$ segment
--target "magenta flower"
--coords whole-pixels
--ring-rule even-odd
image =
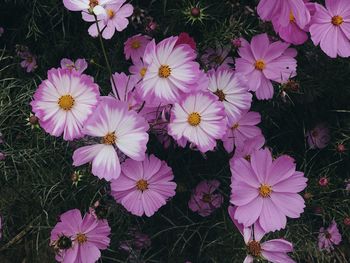
[[[57,262],[72,263],[76,263],[80,262],[89,263],[95,263],[101,256],[100,250],[105,250],[109,246],[110,240],[109,236],[111,232],[111,230],[106,220],[98,220],[89,214],[85,214],[83,218],[80,211],[77,209],[73,209],[64,213],[60,216],[60,220],[52,230],[50,240],[50,245],[54,247],[55,251],[57,251],[56,258]]]
[[[221,102],[217,101],[214,95],[209,93],[197,92],[197,93],[188,95],[179,103],[175,103],[171,113],[171,117],[168,129],[169,134],[176,140],[182,139],[183,137],[192,143],[202,152],[213,150],[216,145],[216,140],[221,139],[225,132],[225,128],[226,124],[224,108]]]
[[[336,58],[338,54],[341,57],[350,57],[350,13],[349,2],[346,0],[326,0],[326,8],[319,4],[315,4],[316,11],[312,18],[310,29],[311,38],[314,44],[316,45],[320,44],[321,49],[331,58]]]
[[[186,44],[190,46],[193,50],[196,50],[196,43],[194,39],[186,32],[183,32],[179,34],[178,39],[176,43],[176,45]]]
[[[138,34],[136,35],[128,38],[126,42],[124,44],[124,51],[125,57],[126,59],[130,59],[130,57],[134,64],[135,63],[139,61],[143,57],[148,43],[151,41],[149,36],[141,35],[142,34]]]
[[[71,11],[82,11],[87,12],[91,14],[93,13],[98,16],[99,15],[106,15],[106,11],[104,7],[108,4],[117,4],[121,1],[119,0],[63,0],[63,3],[66,8]]]
[[[37,68],[37,64],[36,57],[28,52],[23,56],[21,57],[24,59],[20,64],[22,68],[26,69],[27,74],[28,73],[32,72]]]
[[[103,97],[100,103],[93,114],[85,124],[83,131],[86,135],[100,138],[101,142],[96,144],[82,147],[77,149],[73,154],[73,166],[79,166],[92,161],[92,173],[101,179],[103,178],[108,181],[118,178],[121,172],[120,161],[118,156],[117,149],[134,160],[142,161],[145,157],[146,145],[148,141],[148,135],[147,131],[149,127],[145,119],[140,116],[134,111],[129,111],[128,105],[124,102],[119,101],[111,97]]]
[[[267,34],[261,34],[253,37],[250,44],[246,41],[242,39],[242,46],[238,51],[240,58],[236,59],[236,72],[244,75],[248,81],[249,90],[255,91],[258,99],[271,99],[273,96],[273,87],[271,81],[274,81],[280,83],[285,83],[290,78],[296,76],[297,61],[293,58],[296,56],[296,49],[289,49],[289,44],[279,41],[270,44]]]
[[[97,24],[94,16],[89,13],[82,12],[82,17],[84,21],[91,22],[95,22],[89,27],[88,31],[91,36],[94,37],[98,36],[98,28],[102,33],[102,37],[105,39],[111,39],[115,33],[116,29],[119,32],[123,31],[128,25],[129,23],[128,17],[132,16],[133,11],[133,7],[131,4],[127,4],[123,5],[126,0],[119,0],[115,3],[106,5],[105,8],[105,13],[107,14],[102,14],[97,17]]]
[[[239,75],[235,74],[232,70],[211,70],[208,75],[209,77],[209,84],[208,88],[212,93],[216,95],[219,101],[224,105],[226,114],[230,118],[237,119],[241,116],[244,111],[249,110],[251,105],[252,99],[252,94],[248,90],[243,79]]]
[[[112,195],[118,203],[120,203],[131,213],[138,216],[146,215],[148,217],[152,216],[159,208],[166,204],[168,198],[175,196],[176,183],[172,181],[174,177],[171,169],[165,162],[160,160],[151,154],[141,162],[128,159],[122,165],[122,171],[119,178],[112,180],[111,185]]]
[[[249,161],[251,157],[251,154],[257,150],[259,150],[263,147],[265,143],[265,139],[263,135],[258,135],[254,137],[246,139],[243,144],[236,148],[234,154],[233,158],[244,158]]]
[[[48,71],[48,78],[41,83],[35,93],[31,102],[32,110],[40,121],[40,125],[44,130],[52,135],[57,137],[63,135],[64,140],[72,140],[83,136],[82,129],[84,124],[93,112],[98,102],[99,96],[99,87],[93,82],[93,78],[87,75],[78,73],[67,69],[52,69]]]
[[[308,142],[310,149],[322,149],[326,147],[329,143],[331,139],[329,129],[326,124],[322,123],[316,126],[311,130],[306,133],[307,142]]]
[[[290,17],[294,16],[294,21],[300,28],[304,28],[310,21],[310,14],[308,9],[306,5],[303,0],[260,0],[257,10],[260,17],[264,20],[268,20],[270,21],[276,19],[278,20],[278,24],[285,27],[290,23]]]
[[[243,112],[241,116],[237,119],[228,118],[228,126],[225,134],[222,139],[225,150],[230,153],[234,150],[234,147],[241,148],[243,147],[247,139],[251,139],[257,136],[261,136],[262,134],[261,129],[257,126],[261,121],[261,117],[260,113],[256,112]]]
[[[217,180],[203,180],[195,188],[192,193],[191,198],[188,203],[189,208],[194,212],[198,212],[198,214],[204,217],[208,216],[221,206],[223,202],[223,197],[217,190],[221,183]]]
[[[80,58],[75,61],[69,60],[71,59],[63,58],[60,63],[62,69],[68,69],[74,71],[75,71],[81,74],[87,69],[88,65],[87,61],[85,59],[81,58]]]
[[[129,68],[129,72],[134,76],[135,76],[140,80],[145,76],[147,69],[147,65],[140,59],[136,61],[133,61],[133,66],[132,64]]]
[[[228,46],[223,47],[219,45],[217,45],[215,49],[211,48],[206,49],[204,54],[202,55],[201,59],[204,64],[210,69],[232,69],[232,65],[234,64],[234,60],[233,59],[229,54],[230,50],[232,49]]]
[[[264,231],[268,232],[283,229],[286,225],[286,217],[294,218],[298,218],[303,211],[305,206],[303,198],[298,193],[306,187],[307,180],[302,172],[296,171],[296,166],[293,159],[286,155],[282,155],[273,161],[271,153],[268,149],[261,149],[252,153],[250,162],[243,158],[235,158],[231,159],[230,164],[232,176],[231,181],[231,198],[230,202],[238,208],[235,214],[235,219],[240,223],[247,227],[259,222]]]
[[[140,85],[140,91],[144,99],[148,102],[163,104],[166,103],[172,103],[178,101],[183,93],[187,93],[191,92],[198,81],[200,75],[199,64],[195,62],[196,54],[192,48],[185,44],[175,46],[178,39],[177,37],[169,37],[156,45],[153,39],[147,46],[144,56],[143,61],[148,65],[146,73]]]
[[[342,237],[338,229],[337,224],[334,220],[332,220],[331,225],[326,229],[323,227],[320,228],[318,238],[318,246],[320,250],[325,250],[329,252],[332,250],[334,250],[334,246],[332,245],[339,245],[342,240]]]
[[[283,239],[275,239],[263,242],[261,240],[265,234],[265,232],[257,222],[251,227],[244,227],[244,225],[239,223],[235,218],[236,210],[232,205],[227,209],[231,219],[244,238],[247,249],[248,254],[245,259],[243,263],[253,263],[255,259],[260,259],[262,258],[270,262],[275,263],[296,263],[286,254],[289,252],[293,252],[293,244]]]

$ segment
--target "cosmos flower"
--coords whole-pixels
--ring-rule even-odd
[[[81,58],[80,58],[75,61],[73,61],[67,58],[63,58],[60,63],[62,69],[69,69],[73,71],[75,71],[81,74],[87,69],[88,65],[87,61],[85,59]]]
[[[138,59],[140,60],[133,61],[133,66],[132,64],[129,68],[129,72],[134,76],[138,78],[138,80],[141,80],[145,75],[147,70],[147,66],[143,61],[142,59]]]
[[[64,140],[72,140],[83,136],[82,127],[94,110],[98,102],[99,96],[99,87],[93,82],[93,78],[87,75],[78,73],[67,69],[52,69],[48,71],[48,78],[41,83],[35,93],[31,102],[32,110],[40,122],[40,126],[47,132],[56,137],[63,135]]]
[[[109,236],[111,232],[111,230],[106,220],[98,220],[88,213],[82,218],[81,212],[77,209],[73,209],[64,213],[60,216],[60,220],[52,230],[50,240],[50,245],[56,250],[56,259],[58,262],[71,263],[77,263],[81,262],[88,263],[95,263],[101,256],[100,250],[105,250],[109,246],[110,240]]]
[[[128,25],[129,23],[128,17],[132,15],[133,11],[133,7],[131,4],[127,4],[123,5],[125,0],[116,2],[115,4],[106,5],[105,9],[106,11],[106,15],[101,15],[97,16],[97,24],[94,16],[86,12],[82,12],[82,17],[84,21],[90,22],[94,22],[88,29],[89,34],[93,37],[98,37],[98,32],[100,29],[103,39],[111,39],[115,33],[116,29],[119,32],[123,31]]]
[[[79,148],[73,154],[73,166],[79,166],[92,161],[92,173],[101,179],[103,178],[108,181],[118,178],[120,174],[120,162],[117,150],[135,160],[142,161],[145,157],[146,145],[148,141],[148,136],[147,131],[149,127],[146,121],[134,111],[130,111],[127,104],[110,97],[102,97],[101,101],[93,114],[84,125],[83,131],[86,135],[100,138],[100,143]]]
[[[329,252],[334,249],[334,245],[339,245],[342,240],[342,237],[338,229],[337,224],[334,220],[332,220],[331,225],[326,229],[323,227],[320,228],[318,238],[318,246],[320,250],[325,250]]]
[[[21,67],[25,69],[27,73],[33,72],[37,67],[37,63],[36,58],[35,56],[28,52],[26,54],[22,54],[22,58],[24,59],[20,64]]]
[[[321,123],[317,125],[311,130],[306,133],[307,142],[308,142],[310,149],[322,149],[326,147],[329,143],[331,139],[330,134],[330,132],[328,127],[325,123]]]
[[[237,119],[241,116],[243,111],[249,110],[251,105],[252,99],[252,93],[248,92],[248,88],[246,87],[245,82],[240,76],[236,74],[231,70],[212,70],[209,74],[209,84],[208,88],[211,92],[217,96],[218,100],[222,102],[225,108],[225,112],[229,118]]]
[[[112,180],[111,187],[112,195],[118,203],[120,203],[131,213],[138,216],[146,215],[148,217],[152,216],[159,208],[166,204],[167,200],[175,195],[176,183],[172,181],[174,177],[171,169],[165,162],[160,160],[151,154],[150,156],[145,158],[142,162],[129,159],[122,164],[122,171],[119,178]]]
[[[91,14],[93,13],[96,15],[106,15],[106,11],[104,7],[108,4],[117,4],[121,1],[119,0],[63,0],[63,3],[66,8],[71,11],[82,11],[87,12]]]
[[[156,45],[154,39],[148,44],[142,61],[148,65],[146,73],[140,85],[140,91],[144,99],[148,102],[158,103],[162,104],[167,103],[173,103],[179,100],[183,93],[188,93],[194,90],[194,87],[198,81],[200,76],[199,64],[195,62],[196,54],[194,50],[187,45],[184,44],[175,46],[175,45],[179,37],[169,37]]]
[[[251,226],[258,221],[264,231],[268,232],[283,229],[286,225],[286,217],[294,218],[298,218],[304,210],[305,203],[302,197],[298,193],[306,187],[307,180],[302,172],[296,171],[296,166],[293,159],[286,155],[282,155],[273,161],[271,153],[268,149],[260,149],[251,154],[250,162],[243,158],[235,158],[231,159],[230,164],[232,176],[231,181],[231,198],[230,202],[237,207],[235,218],[238,222],[246,227]]]
[[[128,38],[124,44],[124,51],[125,57],[126,59],[130,59],[130,57],[134,64],[135,63],[142,59],[148,43],[151,41],[149,36],[141,35],[142,34],[138,34]]]
[[[198,214],[204,217],[208,216],[223,204],[223,197],[217,190],[221,183],[217,180],[203,180],[195,188],[192,193],[191,198],[188,203],[189,208],[194,212],[198,212]]]
[[[225,134],[222,139],[225,150],[229,153],[233,151],[234,147],[240,148],[244,147],[245,142],[247,139],[251,139],[257,136],[262,135],[261,129],[257,126],[261,121],[261,117],[260,113],[256,112],[252,112],[246,111],[248,112],[243,112],[241,116],[237,119],[228,118],[228,126]]]
[[[242,158],[242,157],[249,161],[250,161],[251,155],[251,154],[257,150],[261,149],[264,145],[265,143],[265,139],[263,135],[258,135],[254,137],[246,139],[243,144],[239,145],[235,150],[233,158]]]
[[[325,0],[326,8],[319,4],[315,4],[316,11],[312,18],[311,25],[309,30],[311,35],[311,39],[315,45],[320,45],[321,49],[331,58],[336,58],[338,54],[341,57],[350,57],[350,17],[349,19],[350,13],[349,2],[346,0]]]
[[[224,108],[221,102],[217,100],[215,96],[209,93],[197,92],[198,93],[188,95],[179,103],[175,103],[172,109],[170,122],[168,126],[168,132],[175,140],[179,140],[184,137],[187,140],[192,143],[202,152],[213,150],[216,145],[216,140],[221,139],[225,132],[226,121],[225,116]]]
[[[229,57],[229,53],[231,50],[230,46],[224,46],[217,45],[215,49],[211,48],[206,49],[204,53],[201,58],[202,62],[206,65],[208,69],[219,69],[217,68],[224,69],[232,69],[232,65],[234,64],[234,61],[230,55]]]
[[[244,75],[248,81],[249,90],[255,91],[258,99],[271,99],[273,96],[273,91],[272,81],[280,83],[284,83],[289,79],[296,76],[297,61],[293,58],[296,56],[296,50],[288,48],[289,44],[279,41],[270,43],[267,34],[261,34],[253,37],[250,44],[245,40],[242,39],[242,46],[238,51],[240,58],[236,59],[236,72]]]
[[[286,254],[289,252],[293,252],[293,244],[283,239],[275,239],[262,242],[261,241],[265,234],[265,232],[257,222],[251,227],[244,227],[244,225],[239,223],[235,218],[236,208],[231,205],[228,209],[229,214],[231,219],[243,237],[247,248],[247,255],[243,263],[253,263],[255,259],[260,259],[262,258],[268,261],[274,263],[296,263]]]

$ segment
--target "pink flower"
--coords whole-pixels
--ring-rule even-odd
[[[261,129],[259,127],[255,126],[261,122],[261,115],[257,112],[243,112],[241,116],[237,119],[228,118],[228,126],[225,134],[222,140],[225,148],[228,153],[232,152],[235,146],[238,148],[242,148],[246,140],[254,138],[254,137],[262,135]]]
[[[133,61],[134,64],[129,67],[129,72],[134,76],[138,78],[138,80],[140,80],[145,76],[147,69],[147,65],[140,59],[136,61]]]
[[[83,136],[82,129],[84,124],[93,112],[98,103],[99,95],[99,87],[93,82],[93,78],[87,75],[78,73],[67,69],[52,69],[48,71],[48,78],[41,83],[35,93],[33,101],[31,102],[32,110],[40,121],[40,125],[44,130],[52,135],[57,137],[63,135],[64,140],[72,140]]]
[[[130,111],[127,104],[110,97],[103,97],[101,101],[94,113],[85,124],[83,131],[86,135],[100,138],[101,142],[96,144],[82,147],[76,150],[73,154],[73,165],[78,166],[92,161],[92,173],[101,179],[103,178],[109,181],[118,178],[121,172],[119,159],[117,149],[134,160],[142,161],[145,157],[146,145],[148,141],[148,125],[146,121],[134,111]]]
[[[254,137],[246,139],[243,144],[236,148],[235,151],[233,158],[242,158],[242,157],[249,161],[250,161],[251,155],[251,154],[257,150],[261,149],[264,145],[265,143],[265,139],[263,135],[258,135]]]
[[[310,21],[310,13],[303,0],[260,0],[257,10],[259,15],[263,20],[267,20],[271,21],[272,20],[277,19],[279,24],[285,27],[290,23],[290,16],[293,15],[295,22],[300,28],[304,28]]]
[[[122,165],[122,171],[120,176],[118,179],[112,180],[111,185],[112,195],[118,203],[120,203],[130,212],[135,215],[140,216],[144,214],[148,217],[152,216],[159,208],[166,204],[168,198],[175,196],[176,183],[172,181],[174,177],[171,169],[165,162],[160,160],[151,154],[141,162],[128,159]]]
[[[202,62],[210,69],[212,68],[216,69],[220,68],[221,69],[232,69],[232,65],[234,64],[234,60],[230,57],[229,53],[232,49],[228,46],[223,47],[219,45],[217,45],[215,49],[211,48],[207,48],[205,52],[201,58]]]
[[[127,4],[123,5],[126,0],[119,0],[113,4],[109,4],[105,6],[105,14],[100,14],[102,15],[97,16],[98,26],[102,33],[102,37],[106,39],[111,39],[115,33],[116,29],[119,32],[123,31],[128,25],[129,23],[128,17],[132,15],[133,11],[133,7],[131,4]],[[96,22],[94,16],[86,12],[82,12],[82,16],[84,21],[91,22],[95,22],[89,27],[88,31],[91,36],[94,37],[98,36],[98,30]]]
[[[29,53],[29,52],[22,56],[23,60],[24,59],[20,64],[22,68],[26,69],[27,74],[28,73],[32,72],[37,68],[37,64],[36,57]]]
[[[110,239],[109,237],[111,230],[106,220],[98,220],[89,214],[85,214],[83,218],[79,210],[77,209],[73,209],[64,213],[60,216],[60,220],[53,229],[51,233],[50,244],[57,251],[56,258],[57,262],[70,263],[76,263],[80,262],[89,263],[95,263],[101,256],[100,250],[106,250],[110,243]]]
[[[259,222],[263,230],[267,232],[283,229],[286,225],[286,217],[294,218],[298,218],[303,211],[305,206],[303,198],[298,193],[306,187],[307,180],[302,172],[296,171],[296,166],[293,159],[287,155],[283,155],[274,160],[272,159],[271,152],[267,149],[261,149],[252,153],[250,162],[243,158],[235,158],[231,159],[230,164],[232,176],[231,181],[231,198],[230,202],[238,208],[235,214],[235,219],[240,223],[247,227]]]
[[[327,177],[323,177],[319,179],[319,185],[322,186],[327,186],[329,182],[328,178]]]
[[[261,34],[253,37],[250,44],[246,41],[242,39],[242,46],[238,52],[241,57],[236,60],[236,72],[244,75],[248,81],[249,90],[255,91],[258,99],[272,99],[274,90],[271,81],[271,80],[280,83],[284,83],[290,78],[296,76],[296,71],[297,63],[295,59],[296,53],[296,49],[289,49],[289,44],[279,41],[270,44],[267,34]]]
[[[130,59],[131,58],[133,62],[134,63],[138,62],[141,58],[143,58],[147,45],[150,41],[150,37],[144,35],[138,34],[127,39],[127,40],[124,44],[124,52],[126,59]]]
[[[196,44],[195,40],[191,37],[190,36],[187,32],[183,32],[179,34],[178,39],[176,43],[176,45],[186,44],[190,46],[193,50],[196,50]]]
[[[334,246],[332,245],[339,245],[342,240],[342,237],[338,229],[337,224],[334,220],[332,220],[331,224],[325,231],[324,227],[321,227],[319,231],[318,240],[318,246],[320,250],[325,250],[329,252],[332,250],[334,250]]]
[[[331,139],[329,129],[326,124],[322,123],[316,126],[311,130],[306,133],[307,142],[308,142],[310,149],[317,149],[315,148],[321,149],[325,148],[329,143]]]
[[[349,4],[348,0],[326,0],[326,8],[319,4],[315,4],[316,11],[312,18],[310,29],[311,38],[314,44],[316,45],[320,44],[321,49],[331,58],[336,58],[338,54],[341,57],[350,57],[350,11]]]
[[[210,150],[213,150],[216,145],[216,140],[221,139],[225,132],[225,127],[226,125],[224,107],[211,93],[196,92],[198,93],[188,95],[179,103],[175,103],[171,113],[171,118],[168,127],[169,134],[176,140],[181,140],[183,137],[194,144],[202,153]]]
[[[244,238],[245,243],[247,247],[248,254],[245,259],[243,263],[253,263],[254,259],[258,259],[262,258],[270,262],[275,263],[296,263],[286,254],[289,252],[293,252],[293,244],[283,239],[275,239],[263,242],[261,240],[265,234],[265,232],[257,222],[251,227],[245,227],[241,224],[235,219],[236,209],[232,205],[228,209],[229,214],[231,219]]]
[[[226,114],[230,118],[237,119],[241,116],[244,111],[249,110],[251,105],[252,99],[252,94],[248,90],[245,84],[245,82],[240,76],[236,74],[231,70],[211,70],[208,75],[209,77],[209,85],[208,89],[217,96],[218,100],[224,105]]]
[[[221,206],[223,202],[223,197],[217,190],[221,183],[217,180],[203,180],[198,184],[194,190],[188,203],[189,208],[194,212],[198,212],[198,214],[204,217],[208,216]]]
[[[65,58],[63,58],[60,63],[62,69],[68,69],[74,71],[75,71],[81,74],[85,71],[88,66],[88,64],[86,60],[81,58],[77,59],[75,62],[69,59]]]
[[[87,12],[91,14],[93,13],[96,15],[106,15],[106,10],[103,8],[108,4],[117,4],[121,1],[119,0],[63,0],[63,3],[66,8],[71,11],[82,11]]]
[[[144,56],[143,61],[148,65],[146,73],[140,85],[140,91],[146,102],[159,103],[172,103],[178,101],[183,93],[188,93],[195,89],[197,83],[200,75],[199,64],[195,62],[196,54],[194,50],[187,45],[175,45],[178,39],[177,37],[169,37],[156,45],[153,39],[147,46]]]
[[[236,48],[240,48],[242,43],[241,38],[236,38],[231,40],[231,44]]]

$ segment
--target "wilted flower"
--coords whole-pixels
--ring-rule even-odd
[[[29,117],[25,120],[27,120],[27,124],[25,125],[31,126],[31,129],[37,128],[36,129],[40,128],[39,123],[39,119],[32,113],[30,113]]]
[[[329,252],[334,249],[334,245],[338,245],[342,241],[342,237],[338,230],[337,223],[333,220],[332,219],[331,225],[326,229],[323,227],[320,228],[318,238],[318,246],[320,250],[325,250]]]
[[[75,61],[73,61],[67,58],[63,58],[60,63],[62,69],[68,69],[74,71],[75,71],[81,74],[87,69],[88,65],[87,61],[85,59],[81,58],[80,58]]]

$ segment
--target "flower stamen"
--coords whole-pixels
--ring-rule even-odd
[[[140,41],[136,40],[134,40],[131,45],[131,46],[133,49],[137,49],[141,47],[141,45]]]
[[[60,108],[66,111],[71,110],[75,103],[75,102],[74,98],[70,95],[64,95],[60,97],[58,101],[58,104]]]
[[[257,241],[253,240],[251,241],[247,244],[247,249],[249,254],[255,257],[259,257],[261,254],[261,249],[262,251],[260,243]]]
[[[272,191],[272,187],[269,185],[265,184],[261,184],[259,188],[259,192],[260,196],[262,196],[264,198],[270,197],[270,195]]]
[[[201,121],[201,117],[199,113],[195,112],[191,113],[188,117],[188,123],[192,126],[197,126],[199,125]]]
[[[255,63],[255,69],[259,70],[261,71],[265,69],[266,65],[264,61],[260,59],[261,60],[257,60]]]
[[[224,90],[217,89],[214,93],[219,99],[219,101],[224,101],[225,99],[225,95],[223,91]]]
[[[86,235],[82,233],[78,233],[76,237],[76,239],[79,244],[83,244],[83,243],[87,242],[87,237]]]
[[[110,145],[115,144],[116,140],[116,136],[115,133],[109,133],[103,137],[102,142],[104,144]]]
[[[344,21],[342,16],[337,15],[333,17],[332,16],[332,21],[331,21],[334,26],[340,26]]]
[[[161,65],[158,72],[159,77],[164,78],[168,78],[171,74],[171,68],[167,65]]]
[[[136,185],[137,189],[143,192],[143,191],[147,190],[149,185],[147,181],[143,179],[142,179],[138,181],[137,181]]]

